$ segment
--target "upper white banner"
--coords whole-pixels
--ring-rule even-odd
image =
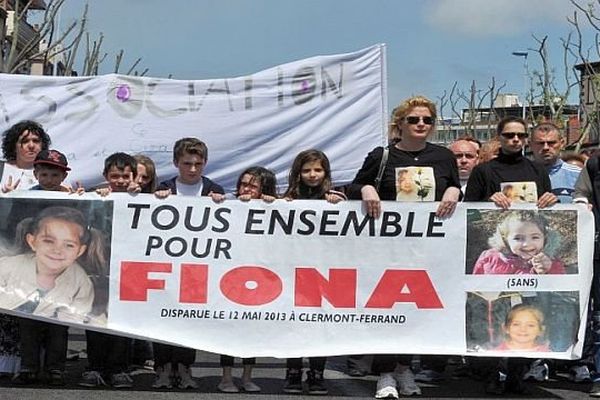
[[[240,171],[254,165],[264,166],[276,172],[280,185],[285,185],[287,171],[297,153],[308,148],[316,148],[325,152],[332,161],[333,178],[340,184],[350,181],[362,163],[366,150],[385,143],[386,113],[385,45],[380,44],[353,53],[314,57],[282,65],[247,76],[228,79],[200,80],[188,81],[115,75],[91,77],[49,77],[0,74],[0,131],[19,121],[29,119],[42,123],[52,138],[52,147],[65,153],[72,167],[68,182],[80,180],[86,187],[100,182],[104,158],[117,151],[150,156],[156,163],[160,177],[166,179],[175,175],[172,159],[172,146],[177,139],[188,136],[198,137],[209,145],[208,162],[205,174],[232,192]]]

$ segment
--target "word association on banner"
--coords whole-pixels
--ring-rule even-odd
[[[134,118],[145,107],[151,114],[159,118],[175,117],[187,113],[201,111],[206,101],[210,100],[210,96],[227,97],[227,107],[230,112],[253,109],[255,81],[252,76],[242,78],[195,81],[188,81],[187,86],[187,97],[181,95],[181,99],[187,99],[187,105],[172,109],[165,108],[156,102],[156,92],[160,90],[161,86],[169,84],[168,80],[145,80],[140,78],[119,76],[109,85],[106,99],[108,105],[122,118]],[[278,108],[290,104],[284,99],[289,98],[292,105],[301,105],[319,97],[324,98],[330,93],[338,99],[343,96],[344,74],[344,64],[340,63],[335,71],[328,70],[323,67],[306,66],[298,68],[292,76],[286,76],[282,68],[277,68],[276,85],[276,100]],[[64,115],[65,120],[86,120],[99,110],[100,105],[95,97],[85,91],[85,83],[75,80],[64,83],[64,89],[71,96],[75,96],[81,100],[81,109],[68,102],[70,108]],[[40,115],[38,120],[46,120],[59,111],[59,102],[48,95],[46,91],[41,95],[36,93],[39,82],[33,81],[22,88],[21,95],[31,104],[40,103],[47,109],[47,116]]]
[[[443,221],[436,220],[434,212],[424,215],[409,211],[403,213],[386,211],[378,221],[351,210],[297,210],[257,209],[249,208],[245,217],[244,234],[255,235],[290,234],[337,236],[400,236],[444,238]],[[295,267],[294,304],[299,307],[321,307],[324,296],[334,308],[357,308],[358,268],[335,268],[328,271],[328,279],[315,268]],[[162,232],[182,226],[189,232],[207,231],[224,234],[232,226],[229,219],[233,210],[227,207],[201,207],[188,206],[183,210],[170,205],[160,205],[153,208],[150,204],[130,203],[126,206],[132,211],[130,229],[135,230],[139,228],[141,220],[149,220],[154,228]],[[419,308],[444,308],[426,270],[405,270],[387,269],[364,304],[365,308],[390,309],[398,302],[413,303]],[[249,306],[258,306],[270,303],[279,297],[283,290],[283,281],[277,273],[264,266],[242,265],[226,271],[220,279],[219,285],[221,293],[234,303]],[[161,235],[148,235],[145,256],[150,256],[159,249],[171,257],[206,258],[211,254],[216,259],[223,257],[231,259],[232,243],[226,238],[210,238],[202,245],[196,237],[188,239],[176,235],[166,239]],[[120,276],[120,299],[127,301],[148,301],[148,290],[165,290],[165,280],[148,278],[149,273],[173,273],[173,262],[158,262],[122,261]],[[209,264],[204,263],[196,264],[185,261],[180,264],[179,303],[206,304],[208,295]]]

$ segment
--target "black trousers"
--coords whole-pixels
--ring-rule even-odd
[[[309,357],[309,369],[319,371],[324,371],[327,358],[325,357]],[[303,365],[302,362],[302,358],[288,358],[286,362],[287,369],[292,369],[301,370]]]
[[[177,364],[180,363],[187,367],[194,363],[196,355],[196,350],[194,349],[169,345],[158,343],[154,343],[154,355],[155,367],[161,367],[170,362],[173,368],[177,367]]]
[[[220,366],[223,367],[233,367],[234,363],[234,357],[229,356],[225,355],[221,355],[220,358]],[[242,358],[242,364],[245,365],[253,365],[257,362],[255,358]]]
[[[127,370],[128,355],[131,342],[130,338],[124,337],[93,331],[86,331],[87,347],[89,370],[96,371],[106,375],[124,372]]]
[[[44,351],[43,367],[47,371],[55,370],[64,371],[65,367],[66,359],[68,336],[68,327],[61,325],[24,318],[19,318],[19,326],[21,337],[21,370],[36,371],[40,371],[41,352]]]
[[[382,354],[378,354],[374,356],[373,363],[373,369],[379,371],[379,373],[390,373],[394,371],[398,363],[405,365],[410,366],[412,361],[412,355],[404,355]]]

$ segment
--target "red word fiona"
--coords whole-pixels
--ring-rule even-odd
[[[357,308],[357,268],[330,269],[328,277],[323,276],[316,268],[298,267],[295,270],[295,280],[293,297],[295,307],[321,307],[324,298],[335,308]],[[364,305],[364,308],[390,309],[397,303],[413,303],[420,309],[442,309],[443,305],[426,270],[408,270],[386,269]],[[270,303],[281,296],[284,286],[281,277],[274,271],[262,266],[239,266],[226,271],[221,277],[219,283],[220,294],[232,302],[243,306],[260,306]],[[119,300],[124,301],[147,302],[149,290],[165,290],[165,280],[149,278],[149,273],[157,273],[172,274],[173,264],[168,262],[148,262],[122,261],[120,271],[120,289]],[[179,303],[204,304],[208,303],[209,266],[205,264],[192,264],[184,263],[180,265]]]

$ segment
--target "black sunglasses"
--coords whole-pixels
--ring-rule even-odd
[[[502,132],[501,134],[504,138],[509,139],[514,139],[517,135],[520,140],[524,139],[528,137],[528,133],[524,132]]]
[[[420,120],[426,125],[433,125],[434,121],[434,118],[430,116],[425,116],[421,117],[417,116],[408,116],[404,118],[408,124],[414,125],[418,124]]]

